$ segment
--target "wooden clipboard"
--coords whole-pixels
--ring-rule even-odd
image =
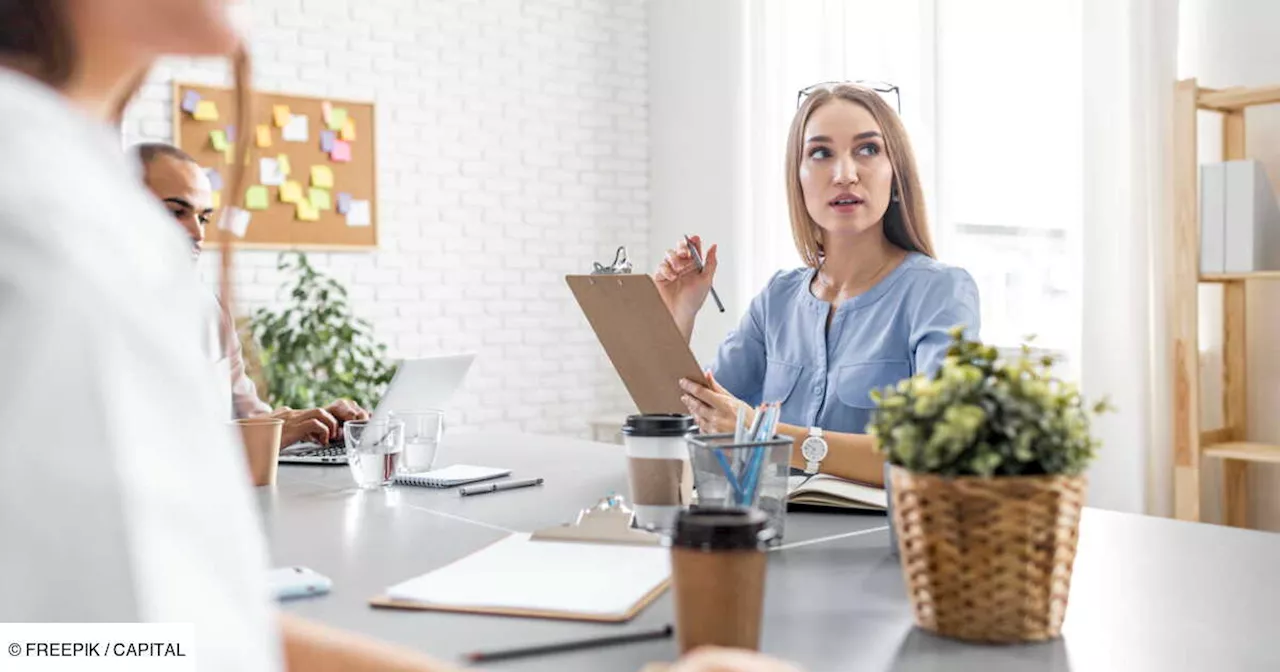
[[[614,544],[638,546],[655,546],[660,544],[661,538],[654,533],[631,529],[631,510],[615,504],[612,496],[594,508],[582,510],[574,522],[531,532],[528,544],[543,541],[569,543]],[[384,594],[370,599],[370,606],[381,608],[436,611],[611,623],[628,622],[661,595],[671,585],[669,576],[635,602],[624,613],[610,614],[591,614],[571,611],[502,607],[463,606],[392,599]]]
[[[651,277],[643,274],[566,275],[566,282],[637,407],[641,413],[666,413],[685,414],[689,411],[681,401],[682,392],[677,381],[683,378],[706,384],[704,373],[661,298]]]

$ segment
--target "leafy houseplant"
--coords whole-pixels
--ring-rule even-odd
[[[957,327],[948,354],[936,375],[917,375],[872,395],[877,405],[868,429],[891,466],[889,484],[893,522],[918,626],[938,633],[968,640],[1003,642],[1039,640],[1058,636],[1064,618],[1085,488],[1084,472],[1100,444],[1090,433],[1090,418],[1109,409],[1105,401],[1089,407],[1074,386],[1052,376],[1053,357],[1032,359],[1028,345],[1016,361],[1001,360],[995,348],[965,339]]]
[[[348,398],[369,409],[380,397],[395,371],[386,358],[386,346],[374,340],[370,323],[351,315],[346,289],[337,281],[316,271],[301,252],[280,254],[276,268],[292,275],[292,284],[281,287],[288,292],[289,301],[280,311],[260,307],[250,317],[250,328],[257,345],[269,401],[274,407],[311,408],[325,405],[339,398]]]

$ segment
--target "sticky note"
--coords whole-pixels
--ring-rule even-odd
[[[332,204],[330,191],[326,189],[312,187],[309,191],[309,200],[312,206],[318,210],[332,210]]]
[[[290,175],[292,173],[290,160],[288,156],[284,154],[279,154],[276,159],[281,173],[286,176]]]
[[[265,186],[259,185],[253,185],[248,188],[246,192],[245,203],[247,208],[251,210],[264,210],[268,208],[269,204],[269,195],[268,190]]]
[[[327,130],[322,130],[320,134],[320,150],[327,153],[333,151],[333,145],[336,139],[336,135],[333,131]]]
[[[219,228],[228,230],[238,237],[243,238],[251,221],[251,213],[236,207],[228,207],[224,212],[218,223]]]
[[[349,162],[351,159],[351,146],[349,142],[342,140],[336,140],[332,151],[329,157],[336,162]]]
[[[221,207],[221,195],[220,191],[213,191],[211,194],[211,205],[210,207],[216,210]]]
[[[226,151],[229,147],[229,143],[224,130],[217,129],[210,132],[210,141],[214,150],[221,152]]]
[[[270,147],[272,144],[272,137],[271,130],[269,125],[258,125],[256,131],[256,141],[257,147],[262,148]]]
[[[339,131],[344,127],[348,119],[348,111],[344,108],[333,108],[327,121],[327,125],[330,130]]]
[[[304,115],[292,115],[290,121],[284,127],[282,131],[282,136],[285,141],[296,142],[303,142],[307,141],[309,134],[308,121],[308,117]]]
[[[237,130],[235,125],[228,125],[226,128],[226,135],[229,143],[235,143],[236,139],[236,134]]]
[[[341,131],[341,139],[347,141],[352,141],[356,140],[356,131],[354,119],[348,117]]]
[[[331,123],[333,108],[332,104],[328,101],[324,101],[321,103],[322,119],[325,125],[327,126]]]
[[[285,105],[273,105],[273,119],[276,127],[283,128],[288,125],[292,118],[289,106]]]
[[[339,214],[346,215],[349,211],[352,198],[350,193],[341,192],[336,195],[336,210]]]
[[[307,200],[303,199],[296,202],[296,218],[303,221],[319,221],[319,211]]]
[[[311,167],[311,186],[322,188],[332,188],[334,185],[334,179],[332,169],[324,165],[319,165]]]
[[[181,109],[186,112],[194,114],[201,100],[200,94],[195,91],[189,90],[184,93],[181,105]]]
[[[206,100],[202,100],[197,103],[193,116],[196,121],[216,121],[219,117],[217,106],[213,101]]]
[[[280,171],[278,159],[273,158],[260,158],[260,177],[259,181],[262,185],[271,186],[278,186],[284,183],[287,176]]]
[[[213,168],[209,168],[205,170],[211,186],[211,190],[215,191],[220,191],[223,187],[223,179],[219,172]]]
[[[371,223],[371,210],[370,201],[366,200],[353,200],[350,205],[350,208],[346,216],[348,227],[358,227],[369,226]]]
[[[290,180],[285,182],[280,186],[279,195],[280,201],[286,203],[296,203],[303,200],[302,191],[302,186],[296,181]]]

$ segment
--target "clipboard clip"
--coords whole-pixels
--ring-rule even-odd
[[[625,246],[619,246],[616,251],[615,258],[611,264],[607,266],[598,262],[593,263],[592,275],[606,275],[631,274],[633,268],[631,263],[627,257]]]
[[[624,499],[616,494],[602,499],[593,507],[581,510],[573,523],[539,530],[531,533],[531,540],[556,541],[570,541],[594,543],[607,543],[631,545],[660,545],[661,537],[654,533],[632,528],[633,511],[625,503]]]

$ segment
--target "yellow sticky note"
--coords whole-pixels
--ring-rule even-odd
[[[319,212],[308,200],[299,200],[296,204],[296,213],[297,219],[304,221],[319,221]]]
[[[356,131],[354,119],[348,117],[340,133],[340,139],[347,141],[352,141],[356,140]]]
[[[287,176],[291,174],[291,164],[288,156],[284,154],[280,154],[277,158],[277,162],[280,174]]]
[[[332,206],[331,193],[326,189],[312,187],[309,191],[309,200],[312,206],[318,210],[331,210]]]
[[[289,106],[285,105],[273,105],[273,119],[277,128],[282,128],[289,124],[292,117]]]
[[[198,121],[215,121],[219,119],[219,115],[217,107],[213,101],[207,100],[202,100],[197,105],[193,114],[194,119]]]
[[[215,191],[211,193],[211,207],[216,210],[221,207],[221,195],[219,191]]]
[[[269,206],[269,195],[267,187],[260,185],[254,185],[247,188],[245,201],[247,209],[256,210],[266,210]]]
[[[270,126],[266,125],[258,125],[256,134],[257,144],[258,148],[264,148],[272,146],[272,136]]]
[[[280,187],[279,192],[280,201],[286,203],[297,203],[303,200],[301,185],[296,181],[285,181]]]
[[[344,108],[333,108],[327,121],[328,129],[335,131],[339,131],[343,129],[348,119],[348,111]]]
[[[311,186],[328,189],[334,187],[334,179],[332,171],[330,167],[323,165],[319,165],[311,167]]]
[[[214,150],[221,152],[226,151],[229,147],[229,143],[225,131],[218,129],[210,132],[210,141]]]

